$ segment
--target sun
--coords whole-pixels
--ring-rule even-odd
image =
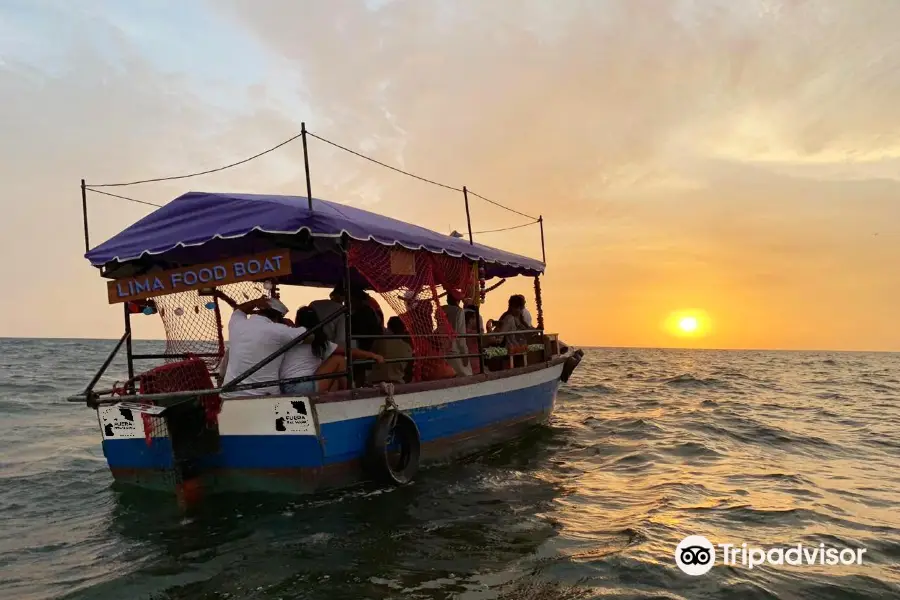
[[[698,319],[693,316],[686,316],[679,319],[678,326],[680,330],[686,333],[692,333],[696,331],[699,326]]]
[[[664,328],[670,335],[682,338],[700,338],[705,337],[710,333],[711,327],[710,319],[705,311],[697,309],[673,311],[669,314],[664,323]]]

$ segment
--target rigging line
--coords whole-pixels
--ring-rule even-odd
[[[133,202],[147,205],[157,207],[162,207],[163,205],[153,203],[132,198],[111,193],[99,190],[93,189],[89,186],[85,186],[86,190],[91,192],[108,196]]]
[[[500,232],[512,230],[527,227],[539,223],[539,220],[535,220],[531,222],[509,227],[497,229],[481,231],[477,231],[473,232],[473,235],[480,234]]]
[[[364,159],[400,173],[431,184],[447,189],[458,192],[463,192],[462,188],[455,187],[428,179],[403,170],[384,163],[321,137],[307,130],[308,135],[326,143]]]
[[[459,192],[463,192],[462,188],[452,186],[428,179],[389,165],[350,149],[317,135],[307,130],[308,135],[335,147],[342,150],[379,165],[430,184],[454,191]],[[539,222],[539,219],[521,212],[489,199],[476,193],[471,190],[466,190],[470,194],[501,208],[528,218],[535,222]],[[527,225],[533,224],[529,222]]]
[[[480,195],[470,189],[467,189],[468,194],[474,196],[494,205],[532,220],[536,222],[540,220],[539,219],[530,215],[523,213]]]
[[[177,176],[163,177],[122,183],[102,184],[89,184],[93,187],[121,187],[148,183],[184,179],[214,173],[238,166],[260,157],[280,148],[301,137],[303,133],[298,133],[290,138],[268,149],[249,157],[239,161],[220,167],[199,172]]]

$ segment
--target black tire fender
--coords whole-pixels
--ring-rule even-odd
[[[371,431],[366,454],[366,459],[368,475],[377,482],[397,486],[405,485],[411,482],[418,470],[421,448],[421,442],[418,428],[412,417],[395,409],[388,409],[379,414]],[[399,445],[399,464],[393,464],[389,453],[389,444],[395,440]]]
[[[571,356],[565,362],[560,378],[561,382],[567,383],[571,375],[580,363],[584,354],[583,350],[579,349]]]

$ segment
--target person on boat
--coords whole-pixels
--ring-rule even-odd
[[[466,326],[466,332],[470,334],[475,334],[480,333],[478,326],[477,313],[473,310],[465,309],[464,313]],[[466,345],[469,354],[479,354],[479,346],[477,337],[466,337]],[[476,358],[470,360],[472,374],[481,374],[480,361]]]
[[[464,306],[464,310],[467,316],[465,317],[468,319],[468,314],[477,315],[478,318],[477,323],[478,329],[473,333],[482,333],[485,331],[483,318],[481,317],[477,308],[475,304],[471,303],[470,298]]]
[[[418,342],[414,345],[415,355],[423,360],[418,361],[418,380],[425,381],[433,381],[453,378],[457,375],[446,359],[442,357],[446,353],[440,339],[433,336],[435,323],[435,309],[438,305],[436,300],[421,300],[408,304],[411,308],[409,315],[410,322],[413,323],[413,336],[419,335]]]
[[[412,377],[412,367],[413,363],[411,360],[406,362],[396,362],[377,364],[369,372],[367,381],[371,384],[376,384],[382,382],[388,382],[399,384],[410,381]],[[372,348],[373,352],[382,356],[386,359],[392,359],[413,358],[413,351],[408,339],[401,339],[386,337],[375,341]],[[400,317],[393,316],[388,320],[387,327],[388,335],[398,335],[409,336],[408,332]]]
[[[363,291],[358,289],[352,291],[350,324],[353,336],[352,347],[371,353],[376,336],[384,335],[384,326],[383,315],[380,308],[376,311],[373,306],[378,304]],[[354,365],[354,382],[364,382],[371,365]],[[357,339],[356,336],[372,336],[364,339]]]
[[[351,317],[351,327],[354,334],[369,335],[380,335],[384,333],[384,315],[380,306],[374,298],[361,289],[354,289],[351,305],[352,314]],[[358,324],[360,329],[358,329],[354,322]],[[356,321],[352,321],[355,315]]]
[[[464,311],[460,306],[462,298],[455,290],[450,289],[447,293],[446,305],[441,306],[452,331],[457,336],[464,335],[466,331]],[[468,357],[461,358],[448,358],[447,361],[453,369],[457,376],[472,376],[472,370]],[[454,337],[449,344],[440,344],[444,347],[449,347],[449,353],[461,355],[469,354],[465,337]],[[437,330],[436,333],[444,333]]]
[[[218,289],[214,294],[232,307],[233,312],[228,324],[229,345],[227,361],[223,383],[228,383],[292,340],[302,332],[294,328],[283,324],[282,320],[288,311],[287,307],[279,300],[275,298],[262,297],[239,304]],[[242,384],[269,382],[278,380],[279,369],[283,360],[283,355],[268,363],[242,381]],[[279,393],[278,385],[252,389],[223,394],[224,397],[239,395],[267,395]]]
[[[524,308],[524,298],[520,295],[514,295],[509,298],[507,311],[496,322],[492,333],[503,333],[521,331],[529,329],[522,319],[522,312]],[[497,336],[491,341],[495,344],[504,345],[509,349],[516,348],[527,345],[527,340],[524,334],[514,334],[505,336]]]
[[[345,352],[342,347],[328,340],[322,327],[310,336],[286,352],[279,370],[279,379],[288,379],[319,375],[329,375],[346,371],[346,361]],[[345,377],[334,377],[311,381],[283,384],[281,388],[283,394],[299,394],[323,393],[347,389],[347,381]],[[295,322],[300,333],[311,330],[320,324],[316,311],[307,305],[297,310]],[[352,348],[352,357],[356,360],[373,360],[380,364],[385,360],[381,355]]]
[[[344,289],[343,283],[339,283],[331,292],[329,298],[312,301],[309,305],[315,312],[321,322],[338,310],[342,309],[346,301],[346,295]],[[339,317],[327,323],[323,327],[326,336],[329,341],[342,346],[346,343],[345,336],[345,322],[343,317]]]
[[[526,306],[526,300],[525,296],[521,294],[517,294],[516,297],[520,299],[522,306],[522,323],[528,327],[526,328],[533,328],[533,322],[532,317]]]

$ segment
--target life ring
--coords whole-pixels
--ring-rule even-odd
[[[418,427],[410,416],[394,408],[389,408],[379,414],[372,429],[367,451],[368,470],[371,477],[378,482],[398,486],[409,484],[418,470],[421,447]]]

